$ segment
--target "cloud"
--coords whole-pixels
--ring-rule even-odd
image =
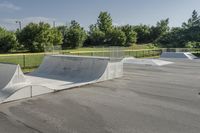
[[[56,26],[63,25],[65,24],[63,23],[62,22],[55,19],[55,18],[39,17],[26,17],[28,18],[23,18],[19,19],[19,18],[6,19],[0,20],[0,26],[1,26],[9,30],[15,30],[20,26],[15,22],[17,21],[21,21],[22,25],[22,27],[23,27],[32,22],[35,23],[43,22],[48,23],[52,26],[53,26],[53,22],[55,21]]]
[[[113,22],[113,25],[116,26],[120,26],[120,24],[115,22]]]
[[[116,23],[118,22],[113,22],[113,25],[116,26],[121,26],[126,24],[124,22]]]
[[[17,6],[12,3],[5,1],[1,2],[0,3],[0,10],[5,11],[16,11],[21,10],[21,8]]]

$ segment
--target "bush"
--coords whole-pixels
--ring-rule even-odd
[[[6,31],[5,29],[1,28],[0,29],[0,52],[9,52],[14,49],[16,49],[16,48],[18,44],[15,34],[12,32]]]
[[[200,42],[189,42],[187,43],[186,44],[186,48],[200,48]]]

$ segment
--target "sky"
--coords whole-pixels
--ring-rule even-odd
[[[110,13],[112,17],[114,25],[123,25],[127,24],[136,25],[140,24],[155,25],[158,20],[169,18],[171,27],[181,26],[182,22],[186,22],[191,15],[193,10],[200,12],[200,0],[0,0],[0,26],[6,28],[10,30],[15,30],[20,26],[15,21],[21,21],[23,27],[32,21],[37,23],[41,21],[49,23],[52,25],[54,20],[57,26],[69,24],[71,20],[75,20],[79,22],[83,27],[87,29],[90,24],[95,24],[98,16],[101,11],[106,11]]]

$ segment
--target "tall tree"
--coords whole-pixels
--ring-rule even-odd
[[[197,12],[194,10],[192,14],[191,18],[189,18],[187,23],[183,23],[182,27],[177,28],[173,28],[170,32],[164,35],[157,40],[157,42],[160,46],[169,47],[190,47],[188,46],[199,47],[194,45],[199,45],[200,39],[200,19]]]
[[[195,9],[192,13],[192,17],[188,19],[188,21],[183,23],[182,26],[182,27],[186,29],[192,27],[196,26],[200,26],[200,16],[199,16],[197,11]]]
[[[74,20],[72,20],[70,26],[66,35],[66,46],[64,47],[69,47],[73,48],[82,47],[84,42],[85,41],[87,36],[85,31],[83,27],[81,27],[79,23]]]
[[[137,39],[137,33],[136,33],[131,25],[124,25],[126,26],[121,26],[120,29],[125,33],[126,39],[125,46],[130,46],[135,43],[136,43]]]
[[[90,29],[88,33],[88,37],[89,35],[88,39],[89,39],[91,44],[94,45],[103,45],[105,42],[105,33],[100,30],[97,26],[98,25],[90,25],[89,29]]]
[[[169,32],[170,28],[168,25],[169,25],[169,20],[167,17],[167,19],[159,21],[158,23],[157,21],[156,27],[152,26],[151,29],[151,36],[152,42],[156,41],[156,40],[168,32]]]
[[[172,28],[170,32],[168,32],[156,40],[156,44],[158,44],[158,46],[166,48],[180,48],[185,46],[185,41],[184,39],[185,37],[183,28],[177,27],[173,27],[175,28]]]
[[[106,33],[110,30],[111,30],[113,26],[112,25],[112,20],[111,15],[107,12],[100,12],[99,17],[98,15],[97,25],[100,30],[101,31],[105,33]]]
[[[61,41],[63,42],[62,45],[63,47],[67,47],[68,43],[67,45],[68,41],[67,43],[67,35],[69,31],[69,27],[67,26],[59,26],[57,27],[58,31],[60,31],[61,32],[63,40]]]
[[[150,43],[151,41],[151,37],[150,36],[151,32],[151,28],[147,25],[145,25],[139,24],[141,25],[134,26],[134,30],[137,34],[137,43],[141,44],[146,43]]]
[[[107,39],[108,37],[107,44],[114,46],[124,46],[126,42],[126,35],[125,34],[121,29],[117,28],[113,28],[113,29],[109,31],[108,35]]]

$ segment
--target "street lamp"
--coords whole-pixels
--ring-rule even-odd
[[[19,24],[19,29],[21,32],[22,26],[21,25],[21,21],[17,21],[15,22]]]

